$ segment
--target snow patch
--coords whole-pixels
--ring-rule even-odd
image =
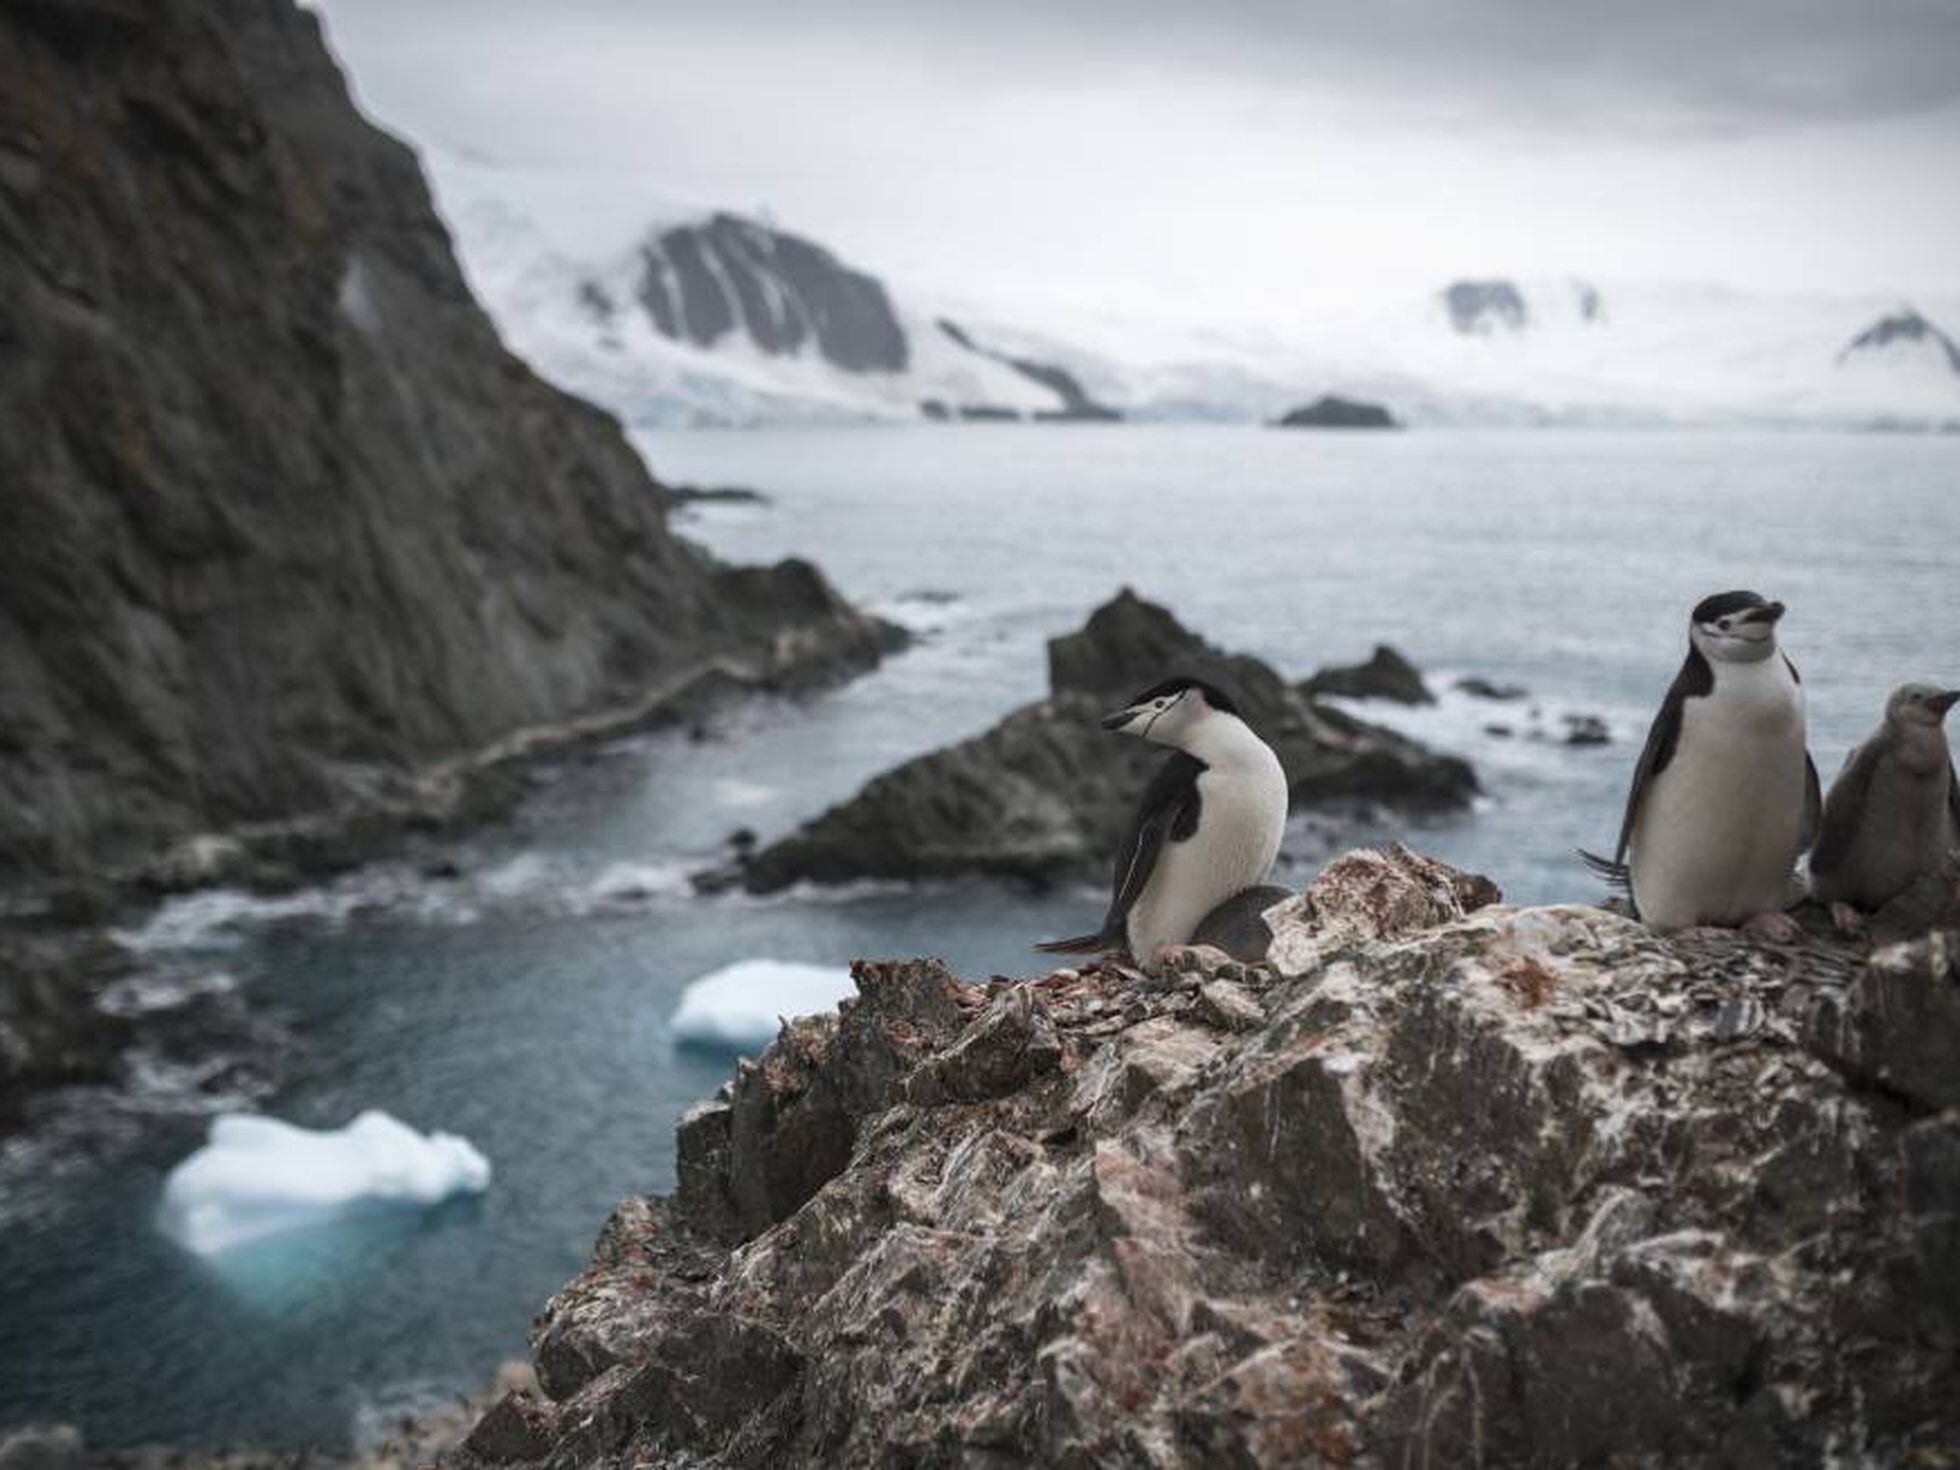
[[[211,1257],[252,1240],[374,1210],[429,1207],[457,1195],[483,1192],[491,1178],[491,1165],[466,1139],[446,1133],[422,1134],[383,1111],[367,1110],[339,1130],[310,1130],[261,1115],[227,1115],[214,1120],[207,1143],[171,1170],[165,1184],[159,1220],[162,1229],[187,1250]]]
[[[672,1021],[674,1039],[684,1044],[741,1052],[759,1050],[775,1038],[783,1019],[828,1011],[856,991],[847,969],[765,959],[753,959],[736,962],[696,979],[686,987]]]

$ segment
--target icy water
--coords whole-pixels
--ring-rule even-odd
[[[425,1215],[322,1228],[202,1262],[158,1235],[152,1219],[164,1171],[198,1140],[199,1126],[163,1130],[151,1154],[101,1170],[41,1170],[18,1148],[0,1200],[0,1427],[42,1417],[76,1420],[99,1442],[346,1444],[398,1410],[483,1382],[497,1361],[521,1352],[528,1317],[580,1264],[608,1208],[622,1194],[671,1186],[673,1119],[723,1077],[728,1061],[675,1047],[667,1020],[687,981],[740,957],[842,963],[857,955],[941,954],[967,974],[1027,972],[1029,938],[1074,930],[1100,910],[1091,890],[1036,896],[987,885],[703,900],[683,879],[741,825],[773,836],[895,761],[977,730],[1044,687],[1043,643],[1126,583],[1169,605],[1193,628],[1299,675],[1392,641],[1443,683],[1465,672],[1528,685],[1547,722],[1575,709],[1605,716],[1615,743],[1592,750],[1486,734],[1486,723],[1529,724],[1526,708],[1448,696],[1432,711],[1367,710],[1475,760],[1490,795],[1478,812],[1412,834],[1429,851],[1488,872],[1522,902],[1591,896],[1569,849],[1608,842],[1645,721],[1681,657],[1685,609],[1706,592],[1749,585],[1791,604],[1784,640],[1809,681],[1814,749],[1826,778],[1899,678],[1960,679],[1960,438],[1514,432],[1349,436],[1223,428],[976,427],[664,434],[644,446],[667,478],[765,489],[772,506],[709,506],[686,529],[733,559],[809,554],[853,597],[919,629],[922,643],[874,675],[812,702],[751,704],[698,743],[674,736],[631,740],[554,765],[516,820],[443,854],[455,876],[389,866],[278,902],[205,894],[162,911],[137,937],[179,964],[226,974],[303,1039],[301,1065],[266,1110],[302,1125],[338,1126],[367,1106],[472,1139],[497,1171],[486,1195]],[[1296,833],[1299,881],[1325,853]]]

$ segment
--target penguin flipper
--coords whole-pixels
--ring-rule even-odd
[[[1204,762],[1182,751],[1174,751],[1159,769],[1140,801],[1138,813],[1115,863],[1110,906],[1098,934],[1035,945],[1036,951],[1051,953],[1089,953],[1119,948],[1127,943],[1129,911],[1146,886],[1165,842],[1183,840],[1196,831],[1202,802],[1196,780],[1207,768]]]
[[[1679,741],[1686,699],[1707,696],[1714,688],[1713,670],[1699,650],[1692,647],[1668,690],[1652,724],[1631,782],[1622,824],[1611,865],[1624,869],[1632,835],[1647,787],[1669,765]]]
[[[1799,853],[1809,851],[1821,835],[1823,804],[1821,785],[1814,761],[1806,750],[1806,784],[1804,818]]]

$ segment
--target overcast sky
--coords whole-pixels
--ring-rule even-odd
[[[413,140],[481,157],[509,170],[568,240],[608,249],[661,200],[761,211],[907,283],[1006,304],[1062,300],[1170,317],[1258,318],[1287,303],[1414,293],[1462,274],[1556,274],[1936,295],[1960,293],[1960,0],[1027,0],[707,0],[321,0],[331,39],[370,115]]]

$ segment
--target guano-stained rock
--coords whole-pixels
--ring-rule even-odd
[[[1952,985],[1947,937],[1871,957],[1830,937],[1772,948],[1725,936],[1664,937],[1597,908],[1507,908],[1487,882],[1394,848],[1347,855],[1272,917],[1275,964],[1206,958],[1160,982],[1107,965],[967,987],[931,963],[859,967],[860,998],[834,1020],[792,1028],[732,1090],[766,1085],[780,1118],[813,1093],[837,1099],[843,1160],[802,1200],[786,1193],[727,1236],[650,1201],[621,1208],[587,1271],[545,1309],[537,1338],[547,1402],[524,1422],[560,1425],[534,1462],[732,1466],[1691,1465],[1933,1462],[1960,1439],[1960,1110],[1924,1080],[1960,1038],[1960,1015],[1939,1003],[1900,1011],[1895,986]],[[739,1156],[698,1120],[683,1127],[683,1178],[718,1175],[724,1196],[799,1132],[757,1129]],[[687,1343],[703,1402],[676,1397],[678,1345]]]

